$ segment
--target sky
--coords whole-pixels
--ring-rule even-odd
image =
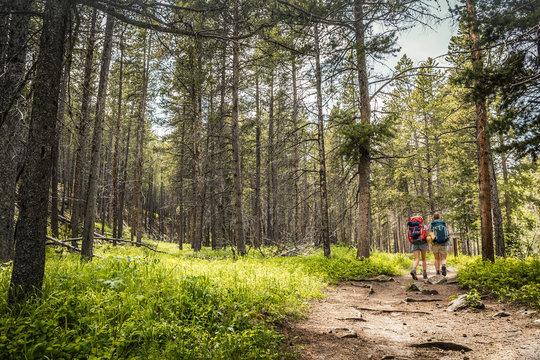
[[[443,55],[447,52],[450,39],[456,31],[456,25],[452,23],[452,19],[447,19],[439,24],[434,25],[430,28],[419,25],[405,32],[398,35],[398,44],[402,49],[397,55],[384,59],[385,67],[376,68],[377,71],[386,68],[385,74],[388,72],[388,68],[393,69],[401,57],[405,54],[417,64],[421,61],[425,61],[429,57],[436,58]],[[436,60],[440,65],[444,65],[444,55]]]

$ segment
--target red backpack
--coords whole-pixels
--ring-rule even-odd
[[[423,218],[419,216],[415,217],[411,217],[407,223],[409,231],[408,232],[408,236],[409,242],[415,244],[419,244],[425,242],[427,237],[427,233],[424,227]]]

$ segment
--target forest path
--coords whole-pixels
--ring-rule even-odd
[[[352,282],[329,289],[325,298],[313,302],[308,318],[293,325],[287,332],[292,345],[299,349],[301,359],[317,360],[322,359],[340,360],[361,359],[540,359],[540,322],[538,314],[525,313],[530,309],[519,306],[498,303],[490,299],[484,300],[485,310],[468,309],[455,312],[446,311],[451,296],[467,292],[459,288],[455,280],[456,273],[450,269],[447,283],[438,285],[425,283],[420,274],[418,281],[424,283],[425,290],[436,290],[438,294],[431,295],[420,292],[406,291],[407,286],[412,282],[411,275],[393,277],[395,281],[387,282]],[[406,298],[417,300],[440,300],[423,302],[404,302]],[[509,316],[493,315],[505,311]],[[374,292],[369,294],[370,290],[365,284],[372,286]],[[427,274],[432,277],[435,271],[431,270]],[[439,342],[450,343],[444,350],[445,345]],[[430,263],[427,269],[435,269]]]

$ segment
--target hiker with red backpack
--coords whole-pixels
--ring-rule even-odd
[[[441,275],[441,266],[442,268],[442,275],[446,276],[447,272],[446,263],[446,257],[448,252],[448,248],[451,244],[449,237],[448,227],[445,223],[441,218],[440,213],[436,212],[433,215],[433,220],[429,227],[429,231],[434,233],[435,235],[432,246],[432,250],[435,258],[435,266],[437,275]]]
[[[408,237],[411,244],[411,249],[413,252],[415,257],[415,261],[412,269],[410,273],[413,279],[417,280],[416,270],[418,265],[420,261],[420,253],[422,258],[423,276],[424,279],[428,279],[427,278],[426,252],[428,251],[427,234],[427,229],[424,225],[423,218],[420,216],[416,216],[410,218],[407,224],[408,226]]]

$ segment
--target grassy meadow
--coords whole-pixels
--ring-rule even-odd
[[[32,301],[13,311],[8,309],[6,302],[11,266],[5,264],[0,271],[0,353],[1,359],[102,359],[286,359],[294,356],[278,328],[285,322],[296,319],[306,313],[308,300],[322,297],[326,286],[346,278],[358,278],[380,274],[399,274],[410,265],[410,256],[376,253],[366,262],[355,260],[356,250],[348,247],[334,247],[332,257],[328,259],[319,252],[303,257],[272,257],[270,249],[265,253],[252,250],[249,255],[242,258],[234,257],[232,252],[203,250],[197,254],[188,249],[180,251],[172,244],[159,243],[159,248],[169,254],[159,254],[144,248],[125,246],[99,245],[95,252],[105,259],[95,258],[92,262],[82,263],[79,256],[62,250],[48,248],[45,280],[41,299]]]

